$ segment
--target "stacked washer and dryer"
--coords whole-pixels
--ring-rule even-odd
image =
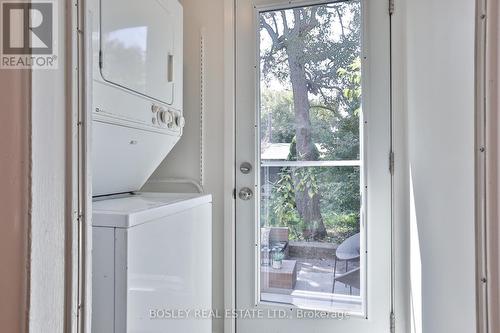
[[[144,193],[138,192],[181,137],[184,125],[183,108],[183,14],[182,7],[177,0],[94,0],[90,2],[88,23],[92,28],[93,79],[92,84],[92,140],[91,151],[93,197],[93,264],[92,333],[211,332],[211,321],[207,318],[168,319],[166,313],[177,310],[210,310],[212,305],[211,284],[211,195],[193,194]]]

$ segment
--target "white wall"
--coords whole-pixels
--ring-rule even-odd
[[[71,143],[67,126],[73,110],[66,104],[71,98],[70,90],[66,90],[66,47],[71,44],[66,41],[67,10],[72,8],[71,3],[58,2],[58,37],[56,41],[58,49],[58,70],[32,70],[32,81],[31,113],[32,119],[32,149],[31,153],[32,163],[31,175],[32,179],[30,282],[29,331],[33,333],[53,332],[57,333],[68,332],[65,328],[66,310],[66,286],[66,233],[73,223],[66,208],[68,201],[73,196],[67,191],[70,187],[71,179],[67,168],[72,162],[66,159]]]
[[[64,72],[45,72],[39,71],[33,73],[33,108],[32,157],[34,162],[32,173],[32,196],[33,194],[31,229],[31,285],[30,332],[63,332],[64,317],[65,253],[65,206],[66,202],[65,181],[65,129],[64,102],[64,82],[60,77]],[[47,85],[51,81],[54,85]]]
[[[181,0],[184,10],[184,115],[186,119],[186,124],[184,136],[151,178],[155,179],[174,178],[185,178],[198,180],[200,176],[199,146],[200,134],[200,43],[201,29],[205,30],[206,63],[205,68],[205,126],[206,130],[205,141],[205,192],[212,194],[214,203],[213,218],[213,309],[224,309],[224,269],[223,265],[224,257],[224,205],[223,200],[224,170],[223,166],[224,156],[224,0]],[[193,186],[170,186],[163,184],[148,183],[143,190],[170,191],[197,191]],[[214,320],[214,332],[223,332],[223,320]]]
[[[475,2],[465,0],[426,0],[414,1],[408,0],[407,4],[406,37],[408,137],[410,172],[413,194],[411,226],[412,238],[412,294],[416,326],[414,331],[420,333],[440,333],[444,332],[465,333],[475,332],[475,263],[474,240],[474,36]]]

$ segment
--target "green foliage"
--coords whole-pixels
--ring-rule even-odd
[[[262,13],[260,18],[263,35],[267,32],[273,43],[268,46],[261,44],[262,73],[265,83],[276,80],[287,87],[290,83],[290,72],[287,65],[287,48],[292,48],[301,55],[301,61],[309,79],[308,86],[310,93],[316,96],[322,96],[331,107],[344,103],[337,98],[336,93],[343,84],[342,78],[337,75],[337,71],[341,68],[347,68],[360,53],[361,23],[361,1],[353,1],[336,3],[292,9],[283,11],[271,11]],[[293,30],[299,18],[305,27],[299,34],[295,34]]]
[[[345,167],[323,168],[281,168],[277,180],[273,185],[270,205],[271,211],[267,224],[273,226],[287,226],[290,230],[290,240],[304,240],[304,232],[308,227],[300,218],[296,208],[295,197],[295,191],[308,189],[310,197],[317,193],[321,194],[321,208],[324,213],[324,221],[330,239],[324,240],[339,242],[353,234],[359,231],[360,193],[360,169],[356,167]],[[322,108],[315,108],[311,112],[315,141],[320,143],[326,159],[357,159],[359,155],[359,116],[353,113],[351,117],[338,118],[331,112]],[[279,138],[292,138],[288,160],[296,160],[294,133],[293,122],[293,111],[291,99],[274,92],[275,107],[282,111],[278,113],[270,113],[274,133],[279,133]],[[336,131],[331,130],[332,125],[336,123]],[[294,178],[298,180],[294,185]]]
[[[325,212],[334,212],[338,214],[359,214],[360,210],[360,202],[361,198],[360,193],[360,171],[359,167],[337,167],[335,168],[322,168],[319,177],[320,191],[322,195],[321,202],[322,207]]]
[[[361,96],[361,62],[358,56],[348,67],[348,69],[340,68],[337,71],[338,77],[344,80],[346,86],[343,91],[343,95],[349,103],[359,103]],[[355,112],[360,110],[356,109]]]
[[[262,141],[271,142],[276,142],[280,143],[285,142],[292,142],[295,135],[295,125],[293,107],[293,94],[289,91],[282,91],[280,94],[266,89],[261,92],[261,135]]]
[[[303,231],[306,227],[304,222],[300,218],[296,208],[294,187],[291,172],[289,168],[283,168],[279,176],[279,180],[273,188],[272,197],[272,201],[270,204],[273,214],[270,219],[270,225],[275,226],[283,226],[289,228],[289,238],[293,240],[302,240]]]
[[[350,214],[343,214],[339,215],[335,214],[329,214],[325,216],[325,225],[327,229],[332,241],[340,245],[345,239],[359,232],[359,214],[352,213]]]
[[[360,121],[362,114],[362,90],[360,49],[361,7],[359,0],[345,3],[335,3],[283,11],[272,11],[261,14],[262,35],[268,33],[269,43],[261,47],[261,70],[263,83],[261,91],[261,140],[263,145],[270,143],[291,143],[288,160],[297,160],[295,137],[298,124],[294,109],[294,97],[291,90],[290,73],[287,56],[291,52],[298,52],[307,80],[310,108],[309,112],[312,134],[311,141],[320,147],[314,151],[315,160],[360,160]],[[287,226],[290,230],[290,239],[302,240],[307,229],[312,227],[305,224],[298,214],[295,198],[296,191],[306,191],[310,197],[319,195],[322,215],[330,241],[340,242],[359,231],[360,201],[360,167],[317,167],[311,168],[280,168],[276,179],[271,180],[272,190],[269,200],[267,216],[261,215],[267,226]],[[287,33],[286,28],[292,31],[297,17],[304,21],[307,28],[297,35]]]

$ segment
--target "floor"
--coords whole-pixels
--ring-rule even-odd
[[[261,295],[261,300],[267,302],[285,304],[292,304],[299,308],[317,310],[330,312],[333,311],[339,312],[362,313],[362,304],[360,299],[354,296],[359,296],[359,290],[353,288],[351,297],[349,287],[341,283],[336,283],[335,290],[335,295],[331,295],[332,289],[334,260],[322,259],[309,259],[292,257],[288,259],[297,261],[297,281],[294,290],[276,288],[268,289],[264,289]],[[337,266],[338,275],[345,272],[345,263],[338,261]],[[359,266],[359,263],[349,263],[349,269]]]
[[[332,291],[334,259],[315,259],[293,258],[289,258],[297,261],[297,282],[294,290],[312,291],[316,292],[331,293]],[[349,295],[350,293],[349,287],[341,283],[336,283],[335,290],[335,294],[340,294]],[[339,262],[337,264],[337,273],[339,274],[344,273],[346,269],[345,262]],[[359,289],[352,288],[352,296],[359,296]],[[359,266],[359,263],[349,263],[349,269]]]

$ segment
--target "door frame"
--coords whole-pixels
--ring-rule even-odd
[[[409,179],[406,138],[407,119],[405,104],[406,100],[405,51],[405,18],[404,1],[397,2],[397,11],[394,6],[390,15],[391,99],[391,137],[395,168],[392,177],[392,284],[392,302],[395,314],[394,320],[395,332],[407,332],[410,328],[410,302],[409,281],[410,277],[409,254]],[[235,214],[236,198],[236,175],[237,171],[235,146],[236,116],[236,103],[235,99],[236,85],[236,0],[224,0],[225,10],[225,31],[224,35],[225,49],[225,67],[224,72],[225,82],[224,135],[225,139],[224,148],[225,155],[224,164],[224,186],[225,190],[224,201],[224,269],[225,287],[224,303],[226,309],[236,309],[236,237],[235,226],[236,218]],[[224,333],[236,333],[236,320],[232,318],[224,318]],[[388,0],[388,8],[396,1]],[[320,3],[325,1],[318,0],[311,3]]]
[[[476,0],[476,20],[475,80],[475,182],[476,282],[476,305],[477,333],[500,332],[500,321],[497,316],[500,306],[498,283],[500,279],[500,268],[498,264],[499,232],[498,221],[499,211],[497,205],[499,199],[498,194],[499,180],[498,151],[497,147],[499,139],[497,132],[499,98],[498,94],[499,86],[499,55],[498,30],[499,24],[498,13],[500,9],[500,4],[498,0]]]

